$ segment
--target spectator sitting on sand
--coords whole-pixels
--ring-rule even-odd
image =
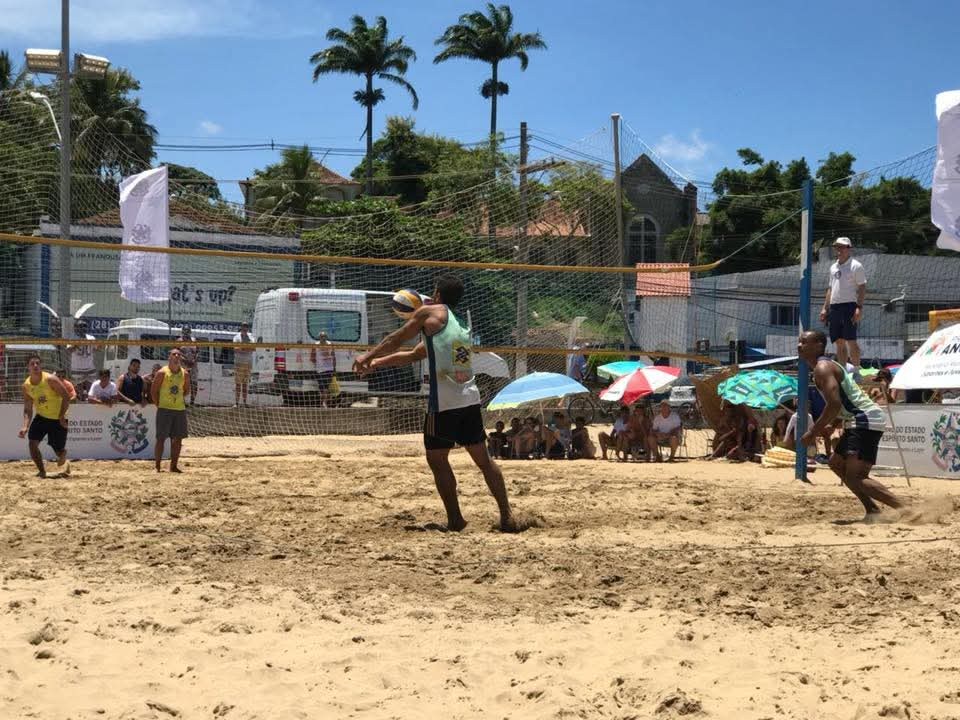
[[[509,443],[506,433],[504,431],[504,425],[503,421],[497,421],[495,425],[495,431],[489,434],[487,439],[488,443],[488,450],[491,456],[498,459],[502,458],[506,456]]]

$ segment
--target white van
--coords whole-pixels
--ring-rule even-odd
[[[110,371],[112,379],[116,380],[126,371],[131,359],[141,360],[141,375],[149,374],[154,364],[165,364],[170,349],[178,345],[176,341],[182,329],[151,318],[135,318],[122,321],[108,332],[107,340],[170,340],[169,345],[106,345],[103,367]],[[197,362],[197,404],[205,406],[232,406],[235,400],[233,348],[227,347],[200,347]],[[235,333],[229,331],[196,329],[191,334],[194,339],[227,342],[232,342]],[[266,398],[257,400],[256,404],[277,404],[276,400]]]
[[[315,352],[310,349],[298,348],[288,349],[283,346],[290,343],[315,343],[323,331],[332,343],[374,344],[399,327],[402,321],[391,311],[392,293],[377,291],[306,288],[282,288],[261,293],[256,303],[251,333],[256,342],[277,344],[273,347],[255,351],[251,382],[251,391],[277,394],[286,402],[297,404],[318,393]],[[349,402],[350,396],[365,395],[426,394],[426,387],[422,379],[427,365],[421,362],[411,366],[389,369],[389,373],[377,373],[362,379],[353,374],[352,366],[357,350],[337,350],[335,354],[336,372],[341,391]],[[509,370],[505,361],[492,353],[481,353],[476,358],[477,372],[495,378],[509,378]],[[415,339],[409,342],[411,347],[417,343]]]

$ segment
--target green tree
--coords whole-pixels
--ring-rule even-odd
[[[413,108],[417,109],[419,102],[415,88],[403,77],[407,71],[409,62],[417,59],[414,50],[405,44],[402,36],[394,40],[388,40],[387,20],[382,16],[378,16],[373,26],[369,26],[363,17],[356,15],[351,18],[352,25],[350,31],[334,27],[327,32],[326,40],[337,43],[311,55],[310,61],[313,65],[313,82],[317,81],[322,74],[343,73],[361,75],[365,80],[364,89],[354,92],[354,99],[366,109],[366,190],[368,194],[372,193],[373,165],[373,108],[385,98],[382,88],[374,88],[374,78],[398,85],[407,91],[412,99]]]
[[[156,129],[147,119],[147,113],[134,93],[141,91],[141,85],[127,69],[108,69],[106,76],[101,79],[74,79],[72,93],[75,146],[78,159],[91,170],[112,181],[149,167],[155,155]]]
[[[852,166],[856,159],[853,155],[848,152],[838,153],[830,152],[827,158],[821,162],[821,164],[816,173],[817,180],[825,184],[835,184],[841,186],[845,186],[849,185],[850,177],[853,173]]]
[[[27,86],[27,73],[25,67],[17,71],[7,50],[0,50],[0,93],[6,93],[23,89]],[[0,97],[0,103],[4,99]]]
[[[263,214],[261,221],[275,230],[285,228],[291,230],[302,231],[309,206],[321,197],[324,189],[319,177],[321,166],[314,158],[308,146],[304,145],[300,147],[284,149],[281,153],[281,161],[254,173],[252,190],[254,208]]]
[[[749,252],[738,256],[737,262],[751,270],[780,266],[798,261],[800,252],[800,218],[795,214],[800,205],[799,193],[783,191],[797,191],[811,175],[809,166],[804,158],[793,160],[784,169],[778,161],[766,161],[755,150],[744,148],[737,152],[747,168],[723,168],[716,175],[712,187],[718,198],[709,206],[710,224],[701,247],[700,261],[710,261],[726,257],[752,240]],[[855,157],[848,152],[831,152],[815,173],[813,222],[817,236],[829,238],[844,235],[850,236],[857,245],[878,248],[890,253],[931,254],[936,252],[934,241],[937,234],[929,219],[930,191],[911,177],[880,178],[875,184],[850,183]]]
[[[223,198],[216,180],[211,176],[197,168],[171,163],[162,163],[168,167],[168,177],[172,186],[169,197],[178,199],[193,196],[201,196],[211,203],[221,202]]]
[[[497,97],[509,93],[509,86],[499,80],[499,64],[514,57],[520,61],[521,72],[528,67],[528,51],[547,47],[540,33],[521,33],[513,31],[513,13],[508,5],[496,6],[492,3],[487,3],[487,13],[476,11],[461,15],[457,23],[449,26],[434,43],[444,48],[434,57],[434,64],[455,58],[478,60],[489,64],[491,68],[491,77],[481,85],[480,94],[491,102],[490,128],[490,143],[495,146],[497,131]]]

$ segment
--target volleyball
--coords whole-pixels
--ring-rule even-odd
[[[407,320],[422,306],[423,302],[420,295],[415,290],[407,289],[400,289],[393,296],[391,304],[391,308],[396,315],[402,319]]]

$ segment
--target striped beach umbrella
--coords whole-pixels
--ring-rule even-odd
[[[607,401],[616,402],[628,405],[640,398],[666,389],[679,378],[680,369],[668,366],[648,366],[639,368],[618,378],[614,383],[600,393],[600,398]]]

